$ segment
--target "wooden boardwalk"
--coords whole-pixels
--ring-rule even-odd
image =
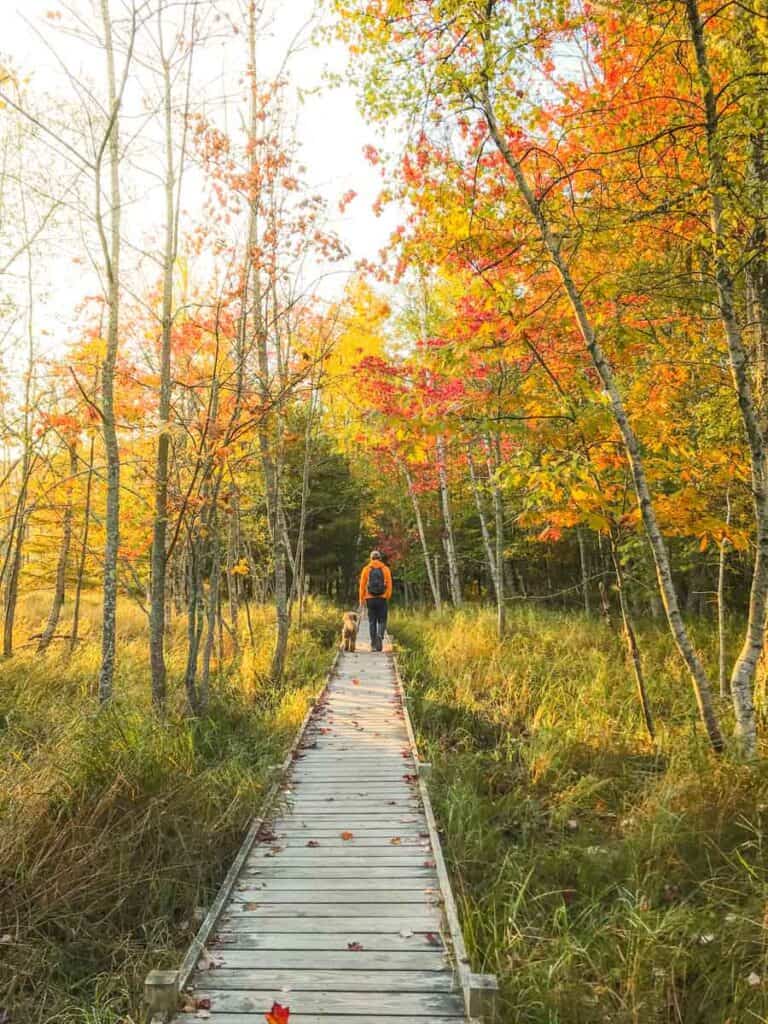
[[[269,821],[261,824],[255,841],[245,846],[211,918],[211,933],[193,946],[193,967],[177,976],[184,1008],[172,1020],[189,1024],[205,1018],[219,1024],[256,1024],[275,1002],[290,1007],[290,1024],[457,1024],[466,1018],[462,975],[469,967],[452,963],[455,944],[444,924],[446,877],[426,791],[419,779],[409,724],[391,652],[371,653],[368,644],[359,644],[357,654],[341,653],[334,672],[305,729]]]

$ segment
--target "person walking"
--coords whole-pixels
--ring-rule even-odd
[[[392,578],[390,569],[382,560],[381,551],[373,550],[370,555],[370,560],[362,569],[359,586],[359,599],[361,606],[364,602],[367,608],[372,651],[381,651],[383,639],[386,629],[388,609],[388,603],[392,595]]]

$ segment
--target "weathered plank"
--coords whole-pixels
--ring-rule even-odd
[[[273,932],[270,928],[253,932],[222,930],[211,940],[210,947],[217,955],[220,951],[223,956],[228,949],[273,951],[277,950],[316,951],[320,950],[347,952],[349,942],[359,941],[369,951],[390,951],[414,954],[435,948],[434,943],[440,939],[439,933],[417,932],[407,930],[383,933],[366,932],[361,929],[353,930],[348,933],[323,931],[313,932]]]
[[[403,866],[393,865],[389,862],[383,867],[366,865],[356,869],[349,867],[345,864],[328,864],[323,867],[322,877],[329,882],[342,879],[349,879],[353,881],[369,879],[374,882],[392,879],[398,883],[402,880],[436,879],[433,869],[426,868],[421,864],[414,866]],[[255,868],[247,865],[242,874],[242,879],[246,881],[251,878],[264,879],[283,878],[287,880],[318,879],[318,869],[314,866],[303,865],[299,866],[282,864],[279,868],[274,866]]]
[[[424,911],[425,916],[434,908],[425,900],[409,900],[405,893],[397,903],[380,903],[372,899],[368,902],[355,902],[351,901],[328,903],[307,901],[302,904],[285,904],[249,901],[248,903],[233,901],[227,906],[223,920],[239,918],[266,919],[272,920],[276,923],[284,916],[299,922],[304,917],[313,919],[343,917],[348,918],[361,917],[365,918],[377,915],[381,922],[390,917],[413,916]],[[440,915],[435,915],[437,921]]]
[[[266,926],[270,932],[300,933],[317,934],[329,932],[344,933],[354,937],[367,933],[380,934],[410,932],[432,933],[440,930],[441,918],[437,911],[429,907],[429,914],[422,911],[416,914],[397,916],[384,916],[379,913],[379,908],[375,907],[375,916],[325,916],[301,917],[295,916],[281,917],[269,913],[227,914],[220,920],[219,931],[253,931]]]
[[[387,970],[371,971],[344,969],[316,969],[305,966],[299,970],[263,969],[230,969],[226,967],[218,968],[200,976],[201,983],[209,985],[217,991],[230,990],[264,992],[270,991],[301,992],[351,993],[356,992],[403,993],[450,992],[453,988],[453,977],[450,971]]]
[[[330,904],[336,907],[349,904],[359,906],[363,900],[367,906],[381,903],[389,906],[394,905],[399,908],[405,905],[434,904],[437,890],[413,889],[396,889],[392,887],[386,890],[376,890],[366,889],[362,890],[323,889],[315,891],[279,890],[268,886],[264,888],[251,888],[238,892],[233,898],[231,906],[237,908],[241,903],[252,907],[280,904],[297,904],[306,907],[318,904]],[[362,913],[368,913],[367,909]]]
[[[353,1014],[344,1014],[343,1024],[457,1024],[457,1017],[436,1016],[432,1014],[419,1016],[409,1015],[397,1017],[367,1014],[363,1015]],[[209,1014],[209,1019],[215,1024],[256,1024],[253,1013],[231,1013],[214,1011]],[[290,1019],[291,1024],[336,1024],[325,1014],[298,1014],[291,1012]],[[200,1024],[200,1017],[195,1014],[182,1014],[175,1018],[180,1024]]]
[[[290,892],[355,891],[359,892],[374,891],[392,891],[394,882],[395,891],[411,889],[426,892],[431,890],[436,891],[436,876],[432,874],[425,877],[398,878],[395,882],[389,874],[384,877],[374,877],[361,873],[356,877],[350,878],[347,873],[342,877],[328,877],[323,873],[314,872],[306,878],[287,877],[281,872],[276,877],[264,878],[258,875],[253,876],[241,875],[241,882],[236,888],[236,893],[241,895],[247,891],[261,892],[263,890],[271,892],[280,891]]]
[[[211,999],[211,1011],[248,1013],[263,1016],[271,1007],[274,999],[289,1004],[292,1014],[324,1014],[328,1017],[355,1014],[364,1014],[373,1008],[382,1015],[396,1016],[413,1015],[418,1016],[431,1015],[463,1017],[463,1002],[454,992],[330,992],[326,991],[308,992],[293,989],[284,991],[272,989],[263,992],[253,991],[224,991],[205,987],[195,990],[196,998]]]
[[[357,943],[362,949],[301,951],[293,950],[233,949],[219,950],[214,953],[214,960],[219,965],[213,969],[217,978],[220,968],[259,970],[290,970],[301,969],[374,972],[383,971],[445,971],[447,965],[446,956],[441,949],[402,952],[384,951],[371,951],[362,943]],[[201,984],[204,975],[200,973]]]

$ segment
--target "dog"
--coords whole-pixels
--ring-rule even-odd
[[[358,612],[345,612],[343,616],[342,625],[342,650],[349,652],[355,652],[356,646],[356,639],[358,630],[359,620]]]

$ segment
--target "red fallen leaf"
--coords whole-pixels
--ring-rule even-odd
[[[265,1019],[268,1024],[289,1024],[290,1008],[282,1005],[274,1001],[271,1010],[265,1014]]]
[[[356,941],[350,942],[347,945],[348,950],[353,951],[362,951],[364,948],[362,944]]]
[[[195,1008],[198,1009],[211,1010],[211,999],[208,997],[203,997],[195,999]]]
[[[434,860],[426,860],[423,862],[423,866],[427,868],[433,868],[436,866]]]
[[[410,773],[405,773],[402,778],[409,784],[417,782],[417,775]]]
[[[341,836],[342,840],[347,841],[353,839],[354,834],[350,831],[342,831]]]
[[[436,934],[432,932],[428,932],[425,937],[428,943],[435,946],[441,946],[442,944],[440,938]]]
[[[306,845],[309,847],[317,847],[321,844],[316,840],[312,839],[308,841]]]
[[[360,684],[360,680],[356,678],[353,678],[352,681],[352,685],[359,686]]]

